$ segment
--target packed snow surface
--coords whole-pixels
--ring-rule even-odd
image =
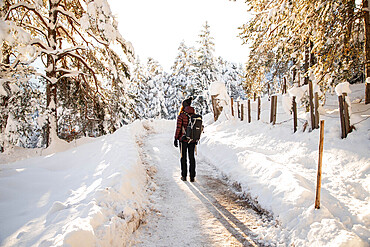
[[[148,240],[145,231],[155,224],[157,234],[175,233],[189,240],[197,230],[203,233],[198,235],[199,243],[219,246],[227,229],[215,227],[203,227],[198,222],[217,222],[217,217],[203,208],[204,218],[194,222],[199,211],[191,211],[191,205],[196,205],[200,187],[179,181],[178,150],[172,146],[175,121],[157,120],[137,121],[111,134],[64,151],[7,163],[20,157],[17,151],[1,154],[0,177],[0,246],[116,246],[139,245]],[[291,116],[283,110],[282,97],[278,95],[278,109],[276,125],[269,124],[269,100],[262,98],[261,121],[256,120],[256,102],[252,102],[252,122],[241,121],[226,109],[218,121],[214,123],[211,115],[204,116],[205,131],[198,146],[197,167],[200,185],[207,186],[202,177],[224,174],[229,180],[240,184],[241,193],[248,197],[254,206],[272,214],[275,224],[258,227],[254,230],[255,238],[261,240],[258,244],[274,246],[361,246],[370,246],[370,208],[369,201],[370,181],[369,177],[370,165],[370,109],[362,100],[364,89],[363,85],[351,86],[351,123],[357,128],[345,139],[341,139],[337,95],[328,95],[320,116],[325,122],[325,130],[320,209],[314,209],[317,170],[319,130],[309,131],[309,126],[303,131],[307,116],[300,107],[298,132],[294,133]],[[173,218],[174,223],[183,224],[193,222],[192,231],[175,232],[185,225],[177,225],[170,229],[150,213],[154,211]],[[171,203],[164,205],[152,190],[158,186],[157,191],[168,192],[167,198]],[[152,179],[173,181],[152,184]],[[183,200],[182,195],[188,195],[190,200]],[[151,174],[151,167],[159,172]],[[207,237],[218,242],[207,241]],[[137,230],[138,234],[131,234]]]

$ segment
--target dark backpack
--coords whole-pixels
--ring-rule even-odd
[[[189,118],[188,124],[185,132],[185,136],[189,143],[192,141],[198,142],[200,138],[201,134],[203,130],[202,120],[202,116],[197,114],[195,114],[191,116],[190,115],[186,113],[186,114]]]

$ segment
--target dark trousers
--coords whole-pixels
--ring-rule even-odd
[[[181,160],[180,158],[181,166],[181,175],[182,177],[186,177],[187,175],[187,153],[189,158],[190,164],[189,171],[191,179],[192,177],[193,179],[196,175],[195,169],[196,165],[194,154],[195,150],[196,143],[194,143],[180,142]]]

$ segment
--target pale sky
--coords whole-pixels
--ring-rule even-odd
[[[132,43],[136,53],[139,56],[142,63],[146,62],[147,57],[151,57],[158,61],[168,73],[174,62],[180,42],[184,39],[186,46],[199,46],[196,42],[204,24],[207,20],[210,27],[210,31],[215,43],[215,56],[220,56],[231,62],[242,63],[246,62],[248,54],[248,49],[246,45],[242,45],[242,40],[236,36],[239,32],[238,27],[247,22],[248,18],[247,6],[243,0],[232,1],[226,0],[108,0],[111,6],[111,10],[118,20],[118,25],[120,32],[124,38]]]

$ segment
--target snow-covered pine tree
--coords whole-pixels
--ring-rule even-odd
[[[167,108],[169,112],[170,118],[175,118],[179,112],[180,107],[183,100],[187,97],[192,96],[194,97],[194,89],[196,75],[195,73],[196,69],[195,67],[197,62],[196,51],[195,47],[188,47],[183,40],[179,45],[178,52],[173,65],[171,68],[171,74],[168,79],[173,89],[173,93],[168,92],[167,104]]]
[[[147,72],[145,66],[140,63],[140,59],[137,58],[133,66],[128,91],[129,96],[133,103],[134,109],[135,119],[145,119],[148,114],[149,107],[148,106],[148,98],[149,88],[147,83],[148,79]]]
[[[213,81],[217,80],[217,68],[215,63],[215,59],[213,53],[215,50],[214,38],[210,35],[210,27],[206,21],[199,35],[199,39],[197,42],[200,44],[200,48],[198,50],[197,60],[195,64],[195,72],[194,70],[195,75],[194,84],[192,88],[191,93],[194,99],[193,101],[193,105],[198,113],[204,115],[211,112],[211,100],[208,91],[209,86]]]
[[[243,89],[244,71],[242,65],[238,65],[225,60],[221,57],[218,57],[217,62],[219,78],[220,79],[224,82],[225,82],[226,88],[230,97],[233,97],[234,99],[241,98],[245,98],[245,94]]]
[[[168,75],[166,80],[164,82],[164,86],[163,93],[164,91],[165,105],[167,110],[168,116],[167,114],[167,119],[174,119],[176,118],[179,111],[181,105],[182,93],[179,91],[177,89],[174,85],[175,85],[175,77]]]
[[[148,74],[148,81],[147,83],[149,87],[148,102],[148,118],[158,118],[160,119],[168,117],[168,112],[165,104],[164,89],[164,82],[166,79],[166,75],[158,61],[157,61],[152,58],[148,58],[147,64]]]
[[[108,93],[104,92],[109,86],[109,80],[128,76],[127,62],[121,59],[130,60],[132,53],[131,45],[124,40],[119,33],[108,4],[106,0],[94,1],[90,0],[80,1],[75,0],[57,1],[53,0],[41,1],[32,0],[27,2],[9,1],[8,11],[2,19],[13,22],[31,36],[30,45],[36,49],[38,55],[44,63],[45,67],[46,91],[47,119],[46,138],[48,146],[57,135],[57,125],[58,91],[64,78],[73,78],[67,82],[76,82],[82,94],[81,99],[86,99],[84,119],[88,122],[96,121],[102,126],[105,112],[112,113],[107,97]],[[120,46],[124,57],[115,55],[112,48],[114,43]],[[121,64],[120,70],[114,66]],[[103,111],[102,106],[109,106]],[[92,111],[95,114],[89,115]]]
[[[34,68],[27,65],[34,59],[34,50],[28,46],[30,35],[21,28],[8,21],[4,21],[4,17],[10,9],[11,2],[3,0],[0,4],[0,42],[1,46],[0,57],[0,145],[0,151],[4,151],[9,146],[17,145],[23,147],[36,147],[38,144],[37,136],[40,135],[40,129],[36,122],[34,117],[40,109],[36,108],[34,102],[40,101],[40,94],[36,87],[32,82],[32,76],[35,72]]]

